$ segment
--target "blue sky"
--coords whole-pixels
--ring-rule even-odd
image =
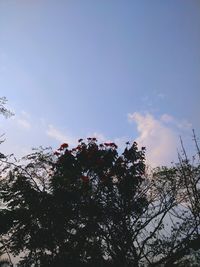
[[[200,105],[200,4],[198,0],[139,1],[101,0],[58,0],[37,0],[0,0],[0,96],[6,96],[8,100],[8,105],[15,113],[14,117],[7,120],[0,118],[0,131],[6,133],[6,142],[1,146],[4,152],[14,152],[17,156],[29,151],[31,147],[42,145],[49,145],[56,147],[64,140],[74,145],[77,138],[95,134],[102,140],[113,140],[122,145],[128,140],[136,139],[140,144],[146,146],[149,160],[153,165],[162,164],[175,158],[178,145],[178,136],[181,134],[187,145],[191,139],[191,129],[195,128],[198,136],[200,136]]]

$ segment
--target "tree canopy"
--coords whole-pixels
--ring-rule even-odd
[[[129,263],[137,262],[136,249],[132,241],[133,230],[131,226],[134,218],[139,217],[143,210],[147,205],[147,199],[140,189],[142,183],[145,169],[144,160],[144,148],[139,152],[136,142],[126,148],[122,154],[118,156],[117,147],[114,143],[97,144],[96,138],[89,138],[87,142],[79,139],[79,145],[71,150],[68,148],[68,144],[62,144],[58,151],[46,154],[42,151],[26,156],[27,164],[23,166],[13,166],[9,171],[8,177],[1,182],[1,195],[6,207],[1,213],[1,233],[7,233],[9,237],[6,241],[12,252],[17,255],[21,252],[26,252],[23,262],[27,266],[33,263],[42,266],[86,266],[104,266],[108,263],[117,266],[122,266]]]
[[[200,206],[199,199],[199,187],[200,171],[199,156],[197,152],[195,163],[182,156],[179,163],[171,167],[163,167],[155,169],[152,173],[148,173],[145,167],[145,148],[138,149],[137,142],[127,143],[124,151],[120,153],[115,143],[100,143],[94,138],[88,138],[87,140],[79,139],[77,147],[71,148],[65,143],[61,145],[59,149],[54,152],[50,149],[40,149],[25,157],[21,164],[1,157],[1,172],[0,195],[2,203],[0,211],[0,232],[2,251],[21,256],[20,266],[39,266],[43,267],[66,266],[151,266],[194,266],[192,258],[198,259],[198,253],[200,246],[199,227],[200,223],[199,210]]]

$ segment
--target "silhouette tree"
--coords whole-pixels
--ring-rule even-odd
[[[81,266],[121,266],[138,265],[137,249],[132,241],[134,230],[132,226],[134,217],[138,218],[147,204],[147,199],[140,189],[144,179],[143,177],[145,168],[144,161],[144,147],[140,152],[135,142],[131,147],[127,146],[122,154],[118,156],[117,147],[114,143],[97,144],[96,138],[89,138],[87,142],[79,139],[79,145],[70,151],[67,144],[63,144],[54,154],[50,152],[38,151],[26,157],[27,162],[26,166],[9,165],[9,172],[7,178],[2,181],[0,193],[5,204],[5,209],[1,211],[2,220],[9,222],[1,228],[5,234],[4,241],[14,255],[19,254],[22,250],[26,254],[21,262],[22,266],[30,266],[34,264],[38,266]]]
[[[157,190],[156,195],[160,195],[162,199],[166,199],[169,203],[169,198],[173,204],[168,213],[166,219],[163,223],[164,228],[161,232],[159,236],[152,245],[152,251],[154,251],[155,257],[155,261],[151,266],[163,266],[167,267],[176,266],[200,266],[200,237],[199,233],[200,229],[200,152],[194,131],[193,130],[194,139],[196,146],[196,153],[191,162],[188,157],[181,139],[182,150],[182,154],[179,154],[179,163],[170,168],[165,167],[159,168],[154,173],[154,189]]]
[[[6,229],[9,229],[9,220],[7,220],[6,216],[2,216],[4,212],[4,210],[0,210],[2,211],[0,213],[0,251],[0,266],[4,267],[8,266],[12,266],[10,265],[11,261],[10,256],[8,253],[8,252],[5,247],[2,236],[2,233],[4,233]],[[7,117],[14,115],[12,112],[5,107],[7,100],[5,97],[0,97],[0,114],[7,118]],[[0,153],[0,166],[3,170],[5,166],[5,165],[7,158],[3,153]],[[3,258],[1,256],[6,253],[8,255],[9,259]],[[4,136],[4,134],[0,134],[0,139]],[[0,143],[0,144],[4,142],[4,140],[0,140]],[[0,195],[0,205],[2,200]],[[0,183],[1,181],[1,174],[0,176]],[[1,209],[3,208],[3,206],[1,206]],[[2,162],[2,160],[5,161],[5,162]]]
[[[70,149],[67,143],[62,144],[58,150],[54,152],[50,149],[40,149],[25,157],[21,165],[12,162],[8,163],[7,159],[1,158],[2,168],[2,177],[0,187],[0,195],[3,205],[0,211],[0,234],[4,247],[15,256],[23,252],[23,256],[20,265],[26,267],[31,265],[44,267],[65,266],[137,266],[162,266],[166,267],[181,266],[199,266],[198,257],[200,246],[199,228],[200,224],[199,208],[200,190],[199,184],[200,174],[200,156],[197,142],[196,162],[190,162],[182,145],[183,155],[179,156],[179,163],[171,167],[156,168],[151,175],[145,172],[145,148],[139,150],[135,141],[131,146],[128,142],[123,152],[119,155],[116,144],[112,143],[99,144],[95,138],[88,138],[87,141],[80,139],[77,147]],[[195,265],[193,260],[194,256],[198,259]]]

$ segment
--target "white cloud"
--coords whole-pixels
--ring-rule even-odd
[[[146,155],[147,159],[147,163],[151,164],[154,167],[160,165],[165,165],[176,159],[177,157],[178,135],[174,129],[168,125],[163,122],[170,122],[174,120],[170,115],[164,114],[161,119],[157,119],[152,115],[148,113],[144,115],[138,112],[132,114],[128,114],[129,121],[133,121],[137,124],[137,128],[139,135],[136,140],[140,146],[145,146],[147,149],[147,153]]]
[[[192,124],[186,120],[185,119],[180,121],[176,119],[168,114],[163,114],[161,117],[161,121],[163,121],[165,123],[169,123],[173,124],[176,127],[183,130],[189,130],[187,129],[191,130],[192,128]]]
[[[174,118],[170,115],[168,114],[164,114],[161,116],[161,120],[166,123],[174,122]]]
[[[31,127],[31,125],[28,120],[20,118],[18,120],[17,118],[17,123],[22,127],[27,130],[29,130]]]
[[[48,127],[47,131],[46,129],[46,134],[50,137],[61,143],[65,142],[72,146],[76,146],[78,143],[78,139],[83,138],[83,140],[87,141],[87,138],[90,137],[94,137],[97,139],[98,143],[110,142],[114,142],[113,141],[117,144],[119,149],[123,150],[128,139],[129,138],[123,137],[119,137],[115,138],[112,140],[104,135],[103,133],[95,132],[86,134],[85,136],[78,136],[72,137],[71,135],[67,135],[51,124],[49,124]]]
[[[29,119],[30,119],[30,114],[27,112],[23,110],[22,109],[21,113],[24,118]]]
[[[177,123],[178,128],[185,130],[191,130],[192,128],[192,124],[186,120],[183,120]]]
[[[73,137],[66,135],[61,131],[51,124],[49,124],[46,133],[48,136],[56,140],[61,143],[65,142],[69,144],[69,145],[73,145],[77,144],[77,139]]]
[[[29,130],[33,127],[32,126],[30,122],[30,118],[31,119],[29,114],[25,111],[22,110],[19,115],[16,115],[12,118],[14,122],[18,124],[22,129]]]

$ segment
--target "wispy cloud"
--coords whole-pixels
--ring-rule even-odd
[[[49,124],[47,129],[46,132],[47,136],[52,138],[60,143],[65,142],[72,146],[73,146],[77,145],[78,141],[79,138],[83,138],[86,142],[88,137],[95,137],[98,141],[99,143],[110,142],[115,142],[118,146],[119,149],[123,150],[128,139],[129,138],[123,137],[117,137],[113,139],[109,138],[102,133],[96,132],[89,133],[84,136],[73,136],[69,134],[66,134],[62,131],[53,125],[51,124]]]
[[[147,114],[142,114],[138,112],[136,112],[127,115],[130,122],[135,122],[137,126],[137,130],[139,134],[138,138],[136,140],[140,146],[146,146],[147,150],[147,162],[153,166],[164,165],[169,163],[177,158],[177,149],[179,142],[179,135],[177,131],[174,126],[177,128],[184,127],[184,129],[191,125],[188,123],[179,122],[174,118],[167,114],[162,115],[159,119],[155,118],[152,114],[146,113]]]
[[[165,123],[169,123],[180,129],[185,130],[189,130],[187,129],[191,130],[192,128],[192,124],[186,120],[185,119],[179,120],[178,120],[170,115],[168,114],[163,114],[160,119],[161,119],[161,121]]]
[[[52,138],[57,141],[61,143],[62,142],[66,142],[70,145],[74,146],[77,145],[78,139],[82,137],[82,138],[86,140],[89,137],[96,137],[99,142],[104,142],[108,140],[104,135],[104,134],[96,132],[90,133],[84,136],[72,136],[71,134],[67,134],[62,131],[53,125],[51,124],[49,124],[47,129],[46,132],[47,136]]]
[[[47,129],[46,132],[47,136],[51,137],[52,138],[61,143],[63,142],[67,142],[70,145],[75,145],[77,143],[77,139],[69,135],[67,135],[53,125],[51,124],[49,124]]]
[[[12,121],[18,125],[18,127],[19,125],[21,129],[30,130],[32,127],[30,115],[26,112],[25,111],[21,111],[19,114],[15,114],[15,115],[16,116],[12,117]]]
[[[164,165],[177,160],[177,149],[179,146],[179,135],[187,133],[188,129],[191,130],[191,124],[185,120],[179,120],[168,114],[163,114],[158,118],[150,113],[145,113],[135,112],[128,115],[129,121],[136,123],[138,135],[136,140],[140,146],[145,146],[147,149],[147,163],[154,167],[160,165]],[[13,129],[12,133],[20,129],[20,134],[17,142],[21,142],[24,148],[29,147],[36,146],[41,143],[44,144],[51,144],[56,146],[64,142],[68,143],[71,146],[76,146],[79,138],[96,137],[100,143],[109,141],[113,141],[118,145],[119,151],[124,150],[125,144],[130,138],[123,136],[118,136],[111,138],[100,132],[91,132],[82,136],[75,135],[70,133],[69,129],[62,129],[51,123],[46,122],[44,119],[38,120],[34,120],[27,112],[23,111],[9,120],[7,125]],[[13,139],[13,137],[6,136],[8,141]],[[20,149],[16,148],[18,155]],[[24,138],[28,133],[28,139]],[[12,148],[13,150],[13,143]]]
[[[19,118],[18,120],[17,118],[17,123],[23,128],[27,130],[31,129],[31,125],[29,121],[25,119]]]

